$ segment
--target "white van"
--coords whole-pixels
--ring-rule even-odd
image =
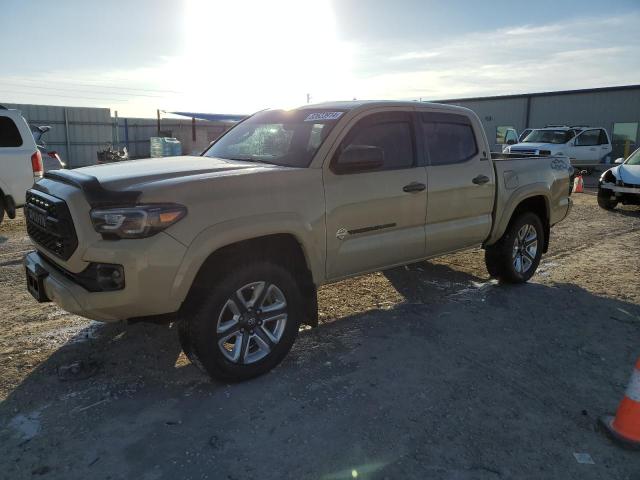
[[[533,130],[519,143],[505,147],[504,153],[562,156],[568,156],[573,167],[592,167],[602,163],[610,163],[605,161],[612,151],[612,145],[607,131],[603,128],[598,128],[582,126],[546,126],[548,127]]]
[[[43,174],[43,166],[41,154],[37,146],[29,126],[18,110],[0,107],[0,223],[2,222],[5,212],[9,218],[15,218],[16,208],[24,206],[26,190],[32,186],[35,180],[41,178]]]

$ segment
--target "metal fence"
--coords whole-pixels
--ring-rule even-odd
[[[47,125],[52,128],[43,138],[49,150],[57,151],[70,168],[96,164],[97,160],[97,152],[111,145],[121,148],[126,146],[132,158],[143,158],[149,156],[149,138],[158,135],[158,126],[157,119],[138,118],[113,118],[109,108],[68,107],[5,103],[0,101],[0,105],[19,110],[30,125]],[[188,119],[162,119],[160,123],[160,136],[176,137],[181,141],[183,154],[201,153],[210,142],[214,140],[230,127],[229,123],[203,121]]]

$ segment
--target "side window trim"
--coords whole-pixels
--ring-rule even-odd
[[[356,123],[345,135],[334,152],[329,165],[329,169],[336,175],[350,175],[362,173],[375,173],[373,172],[337,172],[335,167],[341,154],[345,144],[350,141],[358,134],[361,129],[388,123],[407,123],[409,127],[410,136],[412,151],[412,164],[404,167],[375,170],[374,172],[404,170],[419,167],[419,162],[416,121],[413,112],[409,111],[392,111],[390,112],[378,112],[369,114],[359,119]],[[374,119],[377,116],[381,117],[380,121]]]

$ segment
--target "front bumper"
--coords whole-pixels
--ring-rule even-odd
[[[36,251],[28,253],[23,260],[27,270],[41,273],[42,296],[52,301],[68,312],[99,321],[112,322],[134,318],[161,315],[175,312],[181,307],[181,299],[171,295],[174,281],[186,250],[184,246],[167,235],[160,234],[148,239],[114,242],[103,242],[88,249],[82,259],[87,262],[106,263],[115,263],[123,266],[125,274],[125,286],[122,290],[92,292],[74,281],[73,277],[64,271],[51,260]]]
[[[600,182],[600,188],[610,190],[615,193],[624,194],[631,194],[640,195],[640,188],[636,187],[632,187],[620,186],[613,183],[607,182]]]

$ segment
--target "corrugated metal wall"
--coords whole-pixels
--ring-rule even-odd
[[[612,135],[614,123],[640,122],[640,87],[623,87],[619,90],[614,89],[597,91],[560,92],[509,97],[491,97],[476,99],[443,100],[438,102],[464,106],[474,111],[481,119],[490,144],[494,144],[496,137],[497,126],[513,126],[520,132],[527,127],[538,128],[551,124],[578,125],[586,125],[605,128]]]
[[[113,139],[113,128],[109,108],[101,108],[67,107],[2,103],[5,107],[19,109],[29,124],[38,126],[47,125],[53,127],[43,138],[49,150],[59,151],[61,157],[67,162],[70,167],[76,167],[96,163],[96,152],[100,149],[104,149]]]
[[[29,124],[40,126],[47,125],[52,127],[43,137],[48,149],[57,151],[70,168],[74,168],[97,163],[97,151],[102,150],[110,145],[127,146],[131,157],[142,158],[149,156],[149,138],[157,135],[157,120],[140,118],[118,118],[116,131],[116,119],[112,117],[109,108],[87,108],[4,103],[0,101],[0,105],[20,110]],[[193,138],[193,127],[191,119],[161,119],[162,136],[174,136],[182,142],[184,154],[201,153],[209,143],[217,138],[232,125],[219,122],[195,121],[195,142]]]

